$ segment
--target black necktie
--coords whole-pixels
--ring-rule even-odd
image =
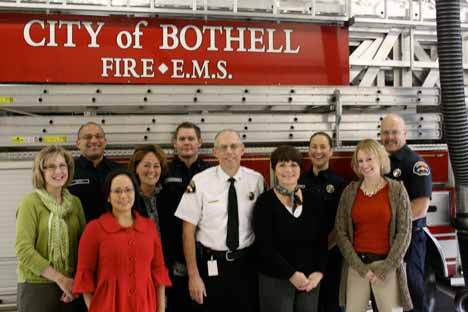
[[[227,231],[226,244],[231,251],[236,250],[239,245],[239,225],[238,210],[237,197],[236,190],[234,184],[235,180],[232,176],[228,180],[230,184],[228,196],[228,212]]]

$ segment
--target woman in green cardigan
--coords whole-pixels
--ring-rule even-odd
[[[70,304],[75,298],[71,292],[77,257],[78,242],[85,224],[84,213],[79,199],[69,193],[66,188],[73,176],[74,164],[71,155],[59,146],[47,146],[36,155],[33,170],[33,182],[34,190],[25,196],[19,205],[16,216],[16,239],[15,246],[18,263],[18,282],[17,307],[19,312],[53,311],[75,311],[74,304]]]

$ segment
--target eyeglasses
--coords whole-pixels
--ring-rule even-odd
[[[87,141],[92,140],[93,137],[97,139],[97,140],[101,140],[105,138],[105,135],[103,134],[87,134],[82,136],[81,135],[80,139],[87,140]]]
[[[44,166],[44,170],[48,170],[49,171],[54,172],[58,169],[57,168],[61,171],[65,171],[69,169],[68,168],[67,164],[63,163],[58,165],[52,164]]]
[[[229,149],[233,150],[237,150],[237,149],[241,148],[242,144],[240,143],[235,143],[231,144],[222,144],[215,147],[217,149],[221,151],[221,152],[225,152]]]
[[[132,188],[128,188],[120,189],[122,188],[119,188],[111,190],[111,193],[113,193],[120,196],[121,195],[125,193],[125,194],[129,195],[133,193],[134,193],[134,189]]]

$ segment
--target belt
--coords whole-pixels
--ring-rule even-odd
[[[370,253],[357,253],[359,257],[364,264],[369,264],[373,262],[383,260],[387,258],[387,255],[381,255]]]
[[[224,260],[230,262],[237,260],[242,257],[246,255],[249,251],[249,247],[232,251],[228,250],[229,251],[219,251],[213,250],[210,248],[206,247],[199,243],[197,243],[197,248],[199,252],[201,257],[206,259],[210,259],[212,258],[218,260]]]

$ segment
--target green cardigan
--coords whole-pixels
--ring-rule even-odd
[[[337,233],[337,242],[345,260],[343,263],[340,287],[339,301],[341,306],[346,306],[346,294],[348,271],[349,265],[358,272],[361,277],[365,277],[366,273],[371,270],[379,275],[384,277],[389,271],[396,270],[397,279],[404,312],[412,309],[412,303],[407,284],[405,265],[403,259],[410,242],[411,236],[411,204],[406,190],[402,182],[385,178],[389,186],[389,198],[391,209],[390,238],[390,251],[386,258],[383,262],[368,264],[364,264],[355,251],[353,245],[354,231],[352,219],[352,210],[358,190],[362,181],[353,181],[346,187],[341,196],[336,218],[335,228]]]
[[[51,281],[39,275],[50,265],[48,258],[48,223],[50,212],[45,206],[36,192],[31,192],[24,197],[20,203],[16,213],[16,236],[15,249],[18,261],[18,282],[43,283],[50,283]],[[77,261],[78,245],[80,237],[85,225],[85,218],[81,203],[78,197],[72,195],[75,209],[64,218],[68,226],[70,245],[70,267],[73,268],[73,272],[60,272],[69,277],[73,276]]]

